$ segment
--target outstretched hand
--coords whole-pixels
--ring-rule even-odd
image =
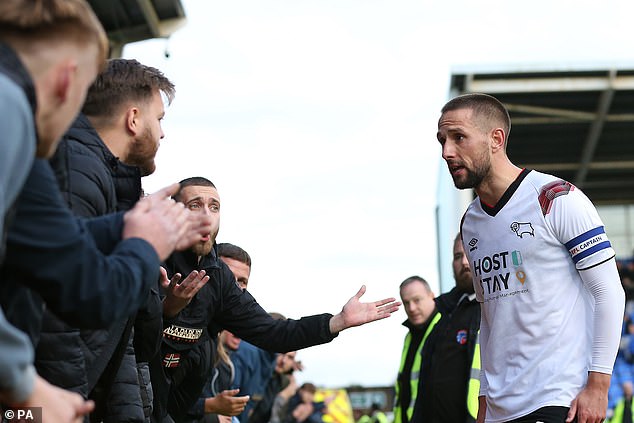
[[[204,270],[198,271],[194,270],[181,282],[182,275],[178,272],[170,279],[168,279],[166,270],[160,266],[160,271],[161,285],[165,292],[166,296],[163,302],[163,314],[167,317],[174,317],[184,308],[189,304],[197,292],[208,282],[209,278]]]
[[[359,300],[367,290],[364,284],[357,293],[344,306],[341,312],[330,319],[329,325],[331,333],[337,333],[348,328],[360,325],[389,317],[393,313],[398,310],[401,303],[394,298],[388,298],[374,302],[364,303]]]

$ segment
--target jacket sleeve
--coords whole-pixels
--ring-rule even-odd
[[[121,235],[123,231],[124,224],[123,219],[125,212],[119,212],[102,216],[90,218],[78,218],[90,233],[98,249],[104,254],[111,254],[121,241]]]
[[[298,320],[291,319],[283,320],[277,320],[271,317],[256,301],[247,291],[240,290],[235,283],[235,278],[227,266],[222,263],[220,282],[214,286],[221,291],[217,296],[219,307],[215,307],[214,314],[214,320],[222,326],[243,339],[267,351],[284,352],[297,350],[332,341],[338,335],[330,333],[329,322],[333,315],[328,313],[304,317]]]
[[[33,349],[26,335],[25,335],[12,326],[6,319],[1,308],[0,311],[0,350],[0,392],[5,400],[13,404],[23,402],[31,395],[34,386],[35,376],[35,371],[33,365]]]
[[[27,99],[22,91],[4,75],[0,74],[0,120],[0,127],[2,131],[2,140],[0,144],[0,264],[4,254],[4,237],[6,229],[5,224],[6,215],[16,199],[28,174],[28,170],[35,153],[35,133],[32,115]]]
[[[0,101],[0,127],[3,133],[3,138],[0,144],[0,261],[1,264],[4,252],[5,217],[8,210],[14,202],[28,173],[28,169],[35,152],[35,135],[31,112],[26,98],[19,88],[0,73],[0,91],[3,95]],[[22,402],[30,395],[33,389],[35,378],[33,349],[26,335],[20,332],[7,321],[0,307],[0,391],[5,399],[13,403]]]
[[[139,385],[139,380],[134,349],[132,343],[132,337],[130,337],[125,353],[115,375],[110,388],[110,394],[106,403],[106,415],[104,419],[104,423],[113,422],[137,422],[144,421],[145,418]]]
[[[18,199],[14,223],[9,229],[7,240],[7,258],[5,264],[15,277],[39,293],[53,311],[72,325],[82,328],[100,327],[127,316],[141,305],[146,300],[150,287],[158,280],[159,259],[152,246],[144,240],[133,238],[119,241],[109,255],[104,255],[100,250],[86,224],[73,216],[62,200],[49,164],[43,160],[36,160],[21,194]],[[122,215],[116,215],[111,222],[122,225]]]

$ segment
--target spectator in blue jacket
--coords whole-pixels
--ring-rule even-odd
[[[177,189],[177,184],[146,201],[130,213],[87,222],[75,220],[62,201],[50,168],[44,160],[54,152],[59,139],[77,113],[88,88],[107,56],[108,42],[100,23],[84,0],[5,0],[0,3],[0,130],[4,139],[0,148],[0,236],[0,258],[3,254],[5,234],[8,230],[6,256],[0,273],[2,309],[7,318],[12,311],[19,322],[26,322],[31,336],[36,335],[42,311],[41,300],[58,313],[85,326],[101,326],[134,310],[144,297],[148,282],[161,257],[165,257],[176,247],[185,248],[208,230],[208,219],[193,218],[181,207],[164,200]],[[93,407],[79,396],[51,386],[36,374],[33,368],[33,351],[26,338],[9,325],[0,315],[0,329],[3,341],[0,346],[0,400],[9,405],[40,407],[47,421],[78,421]],[[34,307],[21,309],[18,304],[23,300]],[[156,224],[154,228],[143,228],[148,223]],[[174,228],[175,223],[184,224],[182,228]],[[31,287],[37,295],[27,290],[25,286]]]
[[[326,407],[326,403],[322,401],[318,402],[314,401],[316,392],[317,390],[315,385],[311,383],[304,383],[299,388],[294,396],[289,399],[287,407],[287,414],[284,423],[321,423],[324,412]]]
[[[96,74],[98,64],[105,59],[107,48],[106,34],[89,6],[83,1],[51,1],[36,8],[33,1],[8,0],[0,3],[0,132],[3,138],[0,146],[0,265],[4,260],[6,231],[11,221],[12,207],[26,179],[37,149],[41,157],[53,145],[77,112],[86,89]],[[8,323],[0,307],[0,402],[14,406],[44,407],[50,421],[68,422],[80,421],[93,405],[80,397],[50,385],[36,374],[33,365],[33,349],[27,337]],[[67,78],[63,87],[58,86],[61,74],[72,75],[72,78]],[[39,144],[37,138],[36,121],[40,124]],[[63,27],[57,24],[63,20],[67,23]],[[83,32],[81,39],[75,35],[79,32]],[[78,62],[86,66],[77,69]]]

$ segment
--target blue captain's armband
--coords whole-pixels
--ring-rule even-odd
[[[569,252],[575,264],[581,260],[598,252],[612,247],[608,239],[603,226],[600,226],[584,233],[567,242],[565,245]]]

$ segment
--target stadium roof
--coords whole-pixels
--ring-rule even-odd
[[[480,92],[493,95],[507,106],[511,114],[512,124],[508,147],[508,155],[515,164],[553,174],[571,182],[582,189],[597,204],[625,204],[634,203],[634,66],[625,69],[609,68],[587,68],[579,70],[499,71],[479,72],[453,71],[451,85],[452,95],[472,92]]]
[[[112,48],[112,57],[120,56],[124,44],[154,38],[167,37],[186,23],[186,19],[184,10],[180,0],[87,0],[93,9],[107,32]]]

